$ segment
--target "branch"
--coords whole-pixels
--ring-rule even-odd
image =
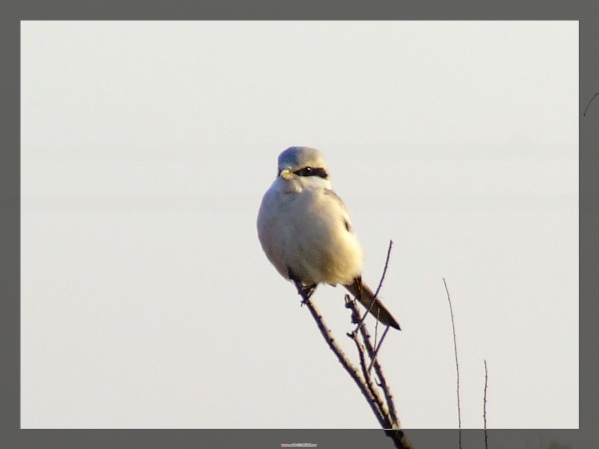
[[[377,298],[384,281],[388,267],[388,265],[393,244],[393,240],[390,240],[387,252],[384,268],[377,288],[374,294],[374,297]],[[359,322],[358,327],[361,327],[362,323],[369,312],[370,312],[374,303],[373,301],[368,309],[363,318]],[[378,328],[378,319],[375,324],[375,342],[376,340],[376,335]]]
[[[487,400],[487,383],[488,379],[487,364],[486,360],[484,360],[485,374],[484,395],[483,417],[484,421],[484,433],[485,449],[488,449],[488,445],[487,424],[487,414],[486,410]]]
[[[462,443],[461,420],[460,397],[460,388],[459,369],[457,348],[457,344],[455,328],[454,318],[450,296],[445,279],[443,277],[443,280],[445,287],[449,304],[452,326],[454,347],[455,361],[456,367],[457,389],[457,401],[458,415],[459,437],[459,448],[462,449]]]
[[[344,353],[333,336],[330,330],[326,325],[322,316],[316,307],[310,299],[304,297],[304,303],[306,304],[320,331],[330,348],[335,354],[341,364],[352,378],[370,405],[381,426],[385,427],[385,420],[375,405],[375,399],[371,394],[364,379],[357,369]]]
[[[374,296],[377,297],[383,284],[386,274],[388,267],[388,265],[393,244],[393,240],[390,240],[386,257],[386,259],[384,267],[381,278],[380,280]]]
[[[595,98],[599,95],[599,92],[596,92],[593,97],[590,99],[588,104],[587,105],[583,114],[583,116],[586,116],[587,113],[590,106],[590,105]]]
[[[371,380],[370,367],[366,368],[364,361],[364,348],[371,360],[371,368],[373,365],[379,381],[378,385],[383,391],[385,398],[381,412],[391,424],[390,428],[385,429],[385,433],[392,439],[397,449],[412,449],[414,448],[411,442],[401,429],[397,415],[392,394],[381,367],[376,357],[379,346],[376,351],[373,345],[367,328],[363,322],[363,318],[360,314],[356,301],[346,295],[346,305],[352,312],[352,321],[360,323],[359,328],[355,330],[349,335],[356,343],[361,362],[362,371],[364,378],[368,379],[368,384],[371,388],[375,388]],[[363,346],[357,342],[357,332],[359,329],[363,344]]]
[[[389,413],[372,380],[370,375],[366,374],[364,377],[369,391],[373,398],[378,411],[382,419],[381,425],[385,429],[393,428],[393,424],[390,418]],[[362,373],[367,373],[364,349],[364,345],[360,343],[357,332],[349,334],[356,345],[358,351]]]
[[[308,288],[292,276],[290,276],[295,283],[299,294],[303,299],[302,303],[307,306],[323,337],[341,364],[357,385],[369,404],[386,435],[392,439],[396,449],[413,449],[412,444],[401,429],[390,389],[377,358],[377,353],[389,328],[387,327],[378,346],[374,345],[364,322],[365,315],[361,316],[355,300],[346,295],[346,306],[352,310],[352,322],[359,324],[352,333],[346,334],[355,342],[362,372],[352,363],[339,346],[331,331],[326,325],[322,316],[310,298],[315,286]],[[385,267],[378,287],[375,296],[376,297],[381,288],[387,270],[392,244],[390,240]],[[374,382],[371,372],[373,366],[379,382]],[[380,387],[385,397],[383,397],[377,387]],[[370,360],[368,365],[366,354]]]
[[[376,357],[379,349],[380,349],[380,343],[376,351],[371,341],[371,337],[366,326],[362,324],[359,329],[363,341],[371,361],[370,366],[366,369],[363,370],[364,376],[369,377],[372,366],[374,367],[382,389],[386,399],[390,415],[390,421],[398,428],[400,427],[393,399],[393,396],[387,383],[381,367]],[[350,300],[349,295],[346,295],[346,306],[352,310],[353,320],[362,323],[364,317],[360,317],[360,312],[354,300]],[[355,330],[352,335],[356,333]]]

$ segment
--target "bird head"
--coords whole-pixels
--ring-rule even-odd
[[[278,176],[286,181],[298,183],[303,187],[311,185],[315,186],[320,185],[326,187],[330,186],[328,171],[326,163],[321,152],[313,148],[293,146],[287,149],[280,154],[278,160]]]

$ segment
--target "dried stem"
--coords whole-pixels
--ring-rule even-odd
[[[487,412],[486,408],[487,404],[487,392],[488,378],[487,363],[485,359],[484,361],[485,373],[484,396],[483,414],[484,424],[484,433],[485,449],[488,449],[488,445],[487,424]]]
[[[586,116],[587,113],[590,106],[590,105],[595,98],[599,95],[599,92],[598,92],[593,95],[593,96],[589,101],[585,109],[585,113],[584,111],[583,116]]]
[[[359,330],[362,343],[358,347],[361,363],[362,373],[372,386],[372,380],[371,369],[374,363],[376,373],[379,381],[376,385],[380,386],[385,396],[386,404],[384,414],[388,413],[389,427],[396,428],[400,427],[396,412],[392,394],[384,376],[380,365],[376,359],[376,353],[366,326],[361,326]],[[360,321],[360,313],[355,301],[346,294],[346,306],[352,310],[353,321]],[[358,344],[358,333],[355,329],[349,336]],[[367,368],[365,358],[363,357],[364,347],[370,360],[369,366]]]
[[[393,244],[393,240],[390,240],[389,243],[384,267],[381,278],[380,280],[374,296],[377,297],[383,284],[386,274],[388,267],[388,265]]]
[[[377,298],[380,291],[382,287],[386,274],[393,244],[392,240],[389,241],[389,243],[385,263],[381,278],[373,297]],[[374,303],[373,301],[361,320],[358,321],[358,328],[360,328]],[[378,322],[378,318],[375,323],[375,337],[374,339],[376,347],[379,320]],[[387,327],[380,342],[379,347],[383,340],[385,335],[389,328]]]
[[[382,418],[384,425],[382,427],[386,429],[394,427],[389,415],[388,410],[383,401],[370,375],[365,375],[364,377],[369,391],[373,398],[376,406]],[[359,340],[357,332],[353,332],[350,336],[356,345],[358,351],[362,373],[366,373],[366,364],[364,346]]]
[[[384,418],[376,407],[374,398],[371,394],[364,378],[342,350],[333,336],[330,330],[326,325],[322,316],[312,301],[308,298],[304,297],[304,303],[306,304],[320,331],[330,348],[335,354],[341,364],[352,378],[371,406],[376,417],[383,428],[385,427],[385,422]]]
[[[358,354],[361,372],[344,353],[329,329],[326,325],[322,316],[310,298],[313,289],[306,289],[297,281],[298,292],[302,297],[302,303],[307,306],[320,331],[330,348],[335,354],[342,365],[357,385],[369,404],[384,431],[393,441],[396,448],[401,449],[413,449],[412,444],[401,429],[391,391],[377,358],[377,354],[388,330],[387,328],[378,346],[373,343],[364,321],[366,314],[361,315],[355,300],[348,295],[345,296],[346,306],[352,310],[352,322],[358,323],[357,328],[348,335],[355,343]],[[390,242],[384,269],[375,297],[377,296],[381,288],[388,266],[392,243]],[[371,371],[373,367],[376,374],[376,383]]]
[[[443,277],[443,280],[445,287],[449,304],[451,318],[453,335],[454,349],[455,360],[456,368],[457,390],[457,405],[458,411],[459,443],[459,448],[462,449],[462,439],[461,420],[460,397],[460,388],[459,367],[458,360],[457,343],[453,310],[450,296],[445,279]]]
[[[393,244],[392,240],[389,241],[389,243],[385,263],[383,271],[379,283],[375,292],[374,297],[377,298],[382,287],[387,271]],[[377,320],[375,324],[375,336],[374,341],[376,346],[378,327],[379,321]],[[381,339],[381,344],[384,337],[384,335]]]

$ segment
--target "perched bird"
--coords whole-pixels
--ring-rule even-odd
[[[352,230],[351,224],[345,205],[332,189],[327,166],[321,153],[316,149],[305,147],[290,147],[279,155],[277,177],[263,197],[258,216],[257,227],[260,243],[268,259],[283,277],[294,282],[300,294],[307,300],[320,282],[332,285],[341,284],[374,316],[383,324],[400,329],[399,323],[361,279],[363,253],[360,244]]]

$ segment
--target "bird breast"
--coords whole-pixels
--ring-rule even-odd
[[[334,194],[328,194],[325,188],[305,189],[298,192],[284,193],[274,185],[263,198],[258,220],[258,234],[263,248],[268,258],[283,277],[288,278],[289,267],[304,284],[328,283],[334,285],[338,283],[348,285],[361,273],[363,254],[357,239],[351,230],[347,213],[343,204]]]

